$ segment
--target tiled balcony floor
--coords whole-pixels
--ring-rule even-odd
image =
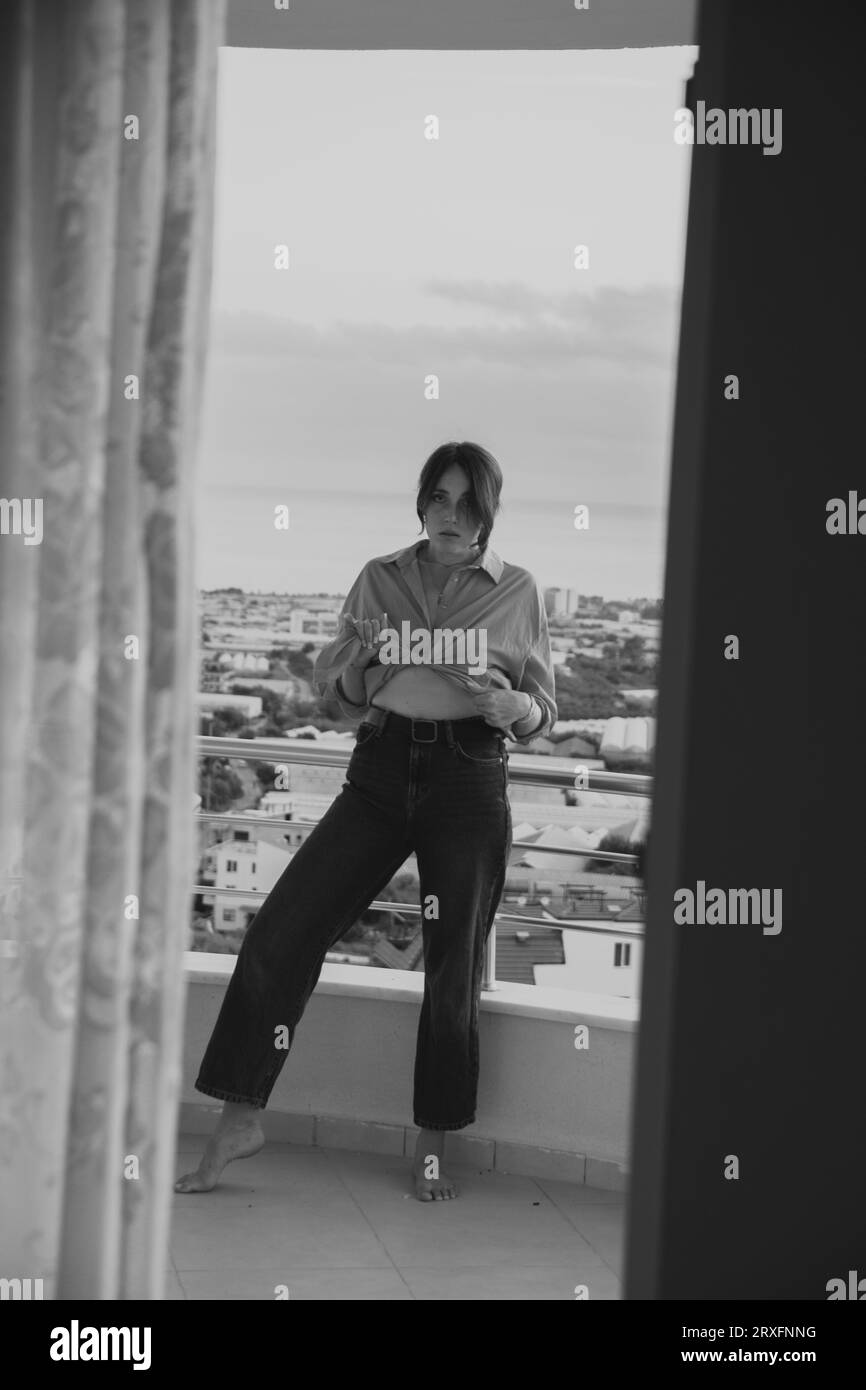
[[[257,1156],[228,1166],[219,1187],[209,1194],[175,1194],[166,1299],[274,1300],[277,1285],[287,1285],[290,1300],[575,1300],[575,1285],[587,1285],[589,1299],[619,1299],[625,1195],[568,1183],[521,1177],[462,1165],[448,1165],[461,1194],[454,1201],[419,1203],[410,1192],[409,1159],[270,1142]],[[179,1175],[195,1166],[204,1140],[198,1136],[181,1135],[175,1172]]]

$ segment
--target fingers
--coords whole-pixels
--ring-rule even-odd
[[[381,619],[374,619],[370,620],[370,626],[372,635],[370,644],[374,647],[378,644],[381,639],[381,634],[388,625],[387,613],[383,612]]]
[[[382,631],[388,627],[388,614],[384,611],[380,619],[357,619],[349,614],[345,614],[344,621],[348,625],[352,627],[364,647],[375,648],[380,641]]]

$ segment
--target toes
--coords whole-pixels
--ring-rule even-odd
[[[456,1186],[450,1181],[441,1176],[439,1180],[424,1179],[419,1173],[415,1180],[415,1192],[418,1200],[439,1202],[451,1200],[457,1196]]]
[[[198,1172],[184,1175],[174,1183],[174,1191],[181,1193],[191,1193],[211,1190],[215,1183],[208,1176]]]

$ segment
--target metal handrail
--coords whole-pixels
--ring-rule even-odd
[[[632,865],[639,864],[638,856],[627,852],[605,851],[583,846],[566,846],[540,845],[536,842],[516,840],[512,844],[512,849],[524,849],[553,854],[572,855]],[[224,814],[198,811],[197,820],[206,821],[240,823],[246,828],[262,826],[270,826],[284,830],[288,827],[304,829],[314,829],[318,824],[317,820],[275,818],[271,817],[248,816],[228,813]]]
[[[617,928],[614,919],[584,922],[574,918],[539,918],[496,910],[494,922],[517,927],[534,926],[555,929],[585,930],[604,934],[642,936],[644,932],[644,924],[640,922],[628,922]],[[192,892],[200,895],[241,897],[245,898],[264,899],[269,895],[267,891],[255,889],[224,888],[213,885],[194,884]],[[401,915],[421,917],[421,905],[417,904],[375,899],[363,911],[392,911]]]
[[[317,740],[263,738],[259,739],[226,738],[209,735],[197,735],[197,745],[200,755],[290,764],[294,763],[336,768],[347,767],[354,746],[347,741],[345,746],[325,744]],[[514,783],[560,788],[574,788],[576,770],[586,766],[578,760],[545,755],[513,753],[509,751],[509,780]],[[587,790],[647,796],[652,794],[652,777],[646,774],[620,773],[597,769],[586,769]]]
[[[568,758],[508,753],[509,783],[573,789],[579,772],[582,789],[650,797],[653,778],[648,775],[595,770]],[[354,747],[347,740],[344,746],[323,744],[313,740],[249,739],[197,735],[198,754],[231,759],[340,768],[347,768]],[[578,919],[544,919],[497,911],[485,947],[482,990],[497,990],[495,975],[496,932],[498,924],[519,927],[535,926],[621,936],[644,936],[643,922],[585,921]],[[580,847],[539,845],[535,842],[514,841],[511,848],[586,857],[635,866],[641,862],[638,855]],[[266,826],[313,829],[319,822],[199,811],[198,820],[241,823],[247,828]],[[194,893],[265,899],[268,892],[254,889],[233,889],[194,884]],[[420,917],[421,906],[378,899],[368,904],[367,911],[399,911],[402,915]]]

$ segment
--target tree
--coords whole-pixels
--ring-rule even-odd
[[[214,737],[222,737],[234,734],[247,723],[247,716],[242,710],[228,706],[214,710],[211,731]]]
[[[201,797],[203,810],[218,813],[225,811],[243,795],[243,785],[239,777],[223,759],[207,757],[202,760],[199,775],[199,785],[198,790]]]
[[[635,854],[637,848],[627,836],[613,832],[608,832],[600,842],[598,848],[609,852]],[[604,860],[591,860],[587,865],[587,872],[608,873],[618,875],[633,875],[635,871],[632,865]]]
[[[258,729],[258,736],[271,738],[282,737],[284,731],[284,727],[270,719],[265,719]]]
[[[361,940],[370,935],[377,936],[386,935],[390,938],[392,932],[399,932],[401,942],[405,935],[395,921],[394,914],[382,911],[366,909],[342,936],[342,940]],[[411,874],[405,873],[399,875],[377,895],[378,899],[396,903],[418,903],[418,884]],[[416,933],[414,924],[410,936]]]
[[[267,687],[259,685],[245,688],[242,686],[234,685],[231,692],[253,696],[257,696],[261,699],[263,715],[273,719],[277,718],[283,707],[282,697],[276,692]]]
[[[286,663],[293,675],[309,678],[312,673],[313,665],[305,649],[300,651],[294,650],[287,650]],[[313,644],[305,644],[311,647]]]
[[[563,720],[589,718],[607,718],[621,713],[624,708],[624,701],[617,688],[598,667],[600,663],[577,657],[574,675],[568,675],[558,668],[555,675],[555,694],[559,718]]]
[[[623,641],[620,659],[621,665],[634,670],[643,668],[645,661],[645,639],[638,635],[630,635]]]
[[[274,777],[274,766],[270,763],[260,761],[253,764],[253,770],[264,792],[273,789]]]

